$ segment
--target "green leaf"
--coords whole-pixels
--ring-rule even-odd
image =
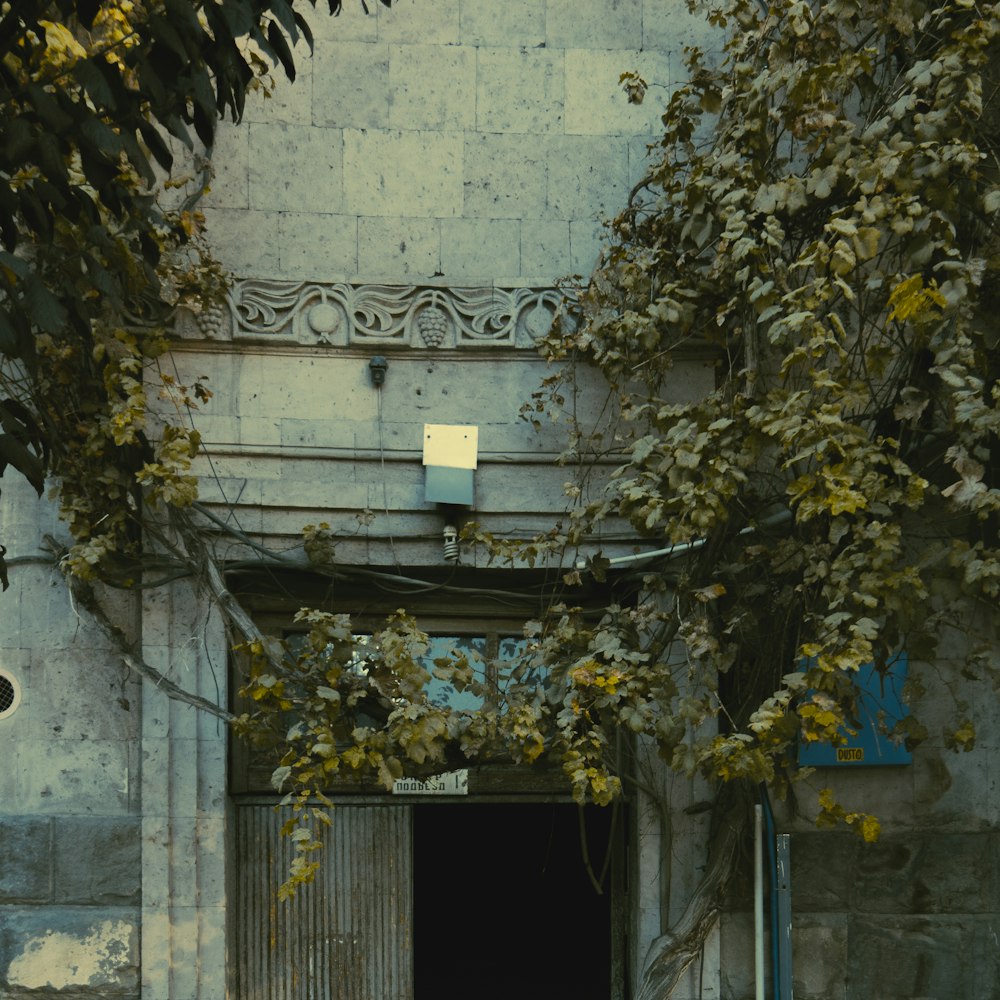
[[[23,301],[31,322],[41,330],[50,333],[60,333],[67,323],[67,312],[64,306],[52,293],[38,275],[31,273],[24,282]]]
[[[17,339],[16,332],[5,310],[0,309],[0,354],[10,357],[15,357],[17,354]]]
[[[282,65],[289,80],[294,82],[296,74],[293,57],[282,30],[276,22],[270,21],[267,28],[267,39],[275,55]]]
[[[35,489],[40,497],[44,489],[44,467],[40,459],[30,451],[12,434],[5,433],[0,435],[0,477],[9,464],[24,476]]]
[[[167,17],[154,14],[148,21],[149,33],[156,43],[161,43],[171,50],[178,58],[181,65],[186,64],[189,58],[189,51],[184,39],[181,34]]]
[[[139,119],[138,130],[157,162],[164,170],[169,171],[173,164],[173,155],[156,126],[144,119]]]
[[[108,65],[105,59],[92,57],[87,59],[81,59],[73,66],[72,75],[88,95],[95,106],[108,110],[114,110],[117,104],[114,92],[105,73],[101,70]]]
[[[62,105],[62,101],[47,90],[41,84],[33,82],[25,85],[24,92],[28,103],[41,123],[50,134],[58,135],[70,129],[75,123],[75,117],[68,113]],[[76,114],[81,117],[83,112],[78,110]]]

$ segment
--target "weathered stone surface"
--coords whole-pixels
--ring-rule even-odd
[[[969,960],[968,944],[977,931],[978,921],[971,918],[881,916],[875,920],[864,917],[851,917],[848,924],[849,950],[846,968],[846,1000],[870,1000],[874,998],[962,998],[975,996],[980,973]]]
[[[656,51],[644,52],[594,51],[590,49],[571,49],[565,53],[566,75],[565,131],[569,134],[632,136],[645,133],[651,137],[662,130],[661,117],[668,99],[669,61],[665,53]],[[619,81],[624,71],[636,72],[646,81],[649,89],[640,105],[630,104]]]
[[[264,241],[277,247],[279,262],[278,271],[284,278],[296,279],[335,280],[355,273],[357,266],[356,257],[358,250],[358,219],[354,216],[327,214],[314,214],[286,212],[277,217],[277,234],[265,234]],[[317,201],[313,207],[320,210],[326,207]]]
[[[349,41],[332,38],[317,40],[313,64],[312,124],[336,127],[385,128],[390,124],[389,48],[386,44]]]
[[[875,814],[882,825],[883,835],[906,832],[913,826],[914,788],[914,765],[894,767],[830,767],[817,769],[815,779],[798,787],[796,798],[797,804],[794,810],[780,803],[774,803],[778,826],[790,832],[799,831],[812,833],[816,830],[814,819],[820,812],[818,793],[825,787],[830,788],[836,800],[848,811],[859,811]]]
[[[5,539],[4,544],[8,547],[7,558],[11,559],[18,556],[45,555],[40,546],[45,532],[61,535],[58,517],[58,506],[46,496],[39,497],[26,479],[19,476],[8,476],[5,481],[0,506],[0,536]],[[5,635],[8,620],[5,614],[0,625],[0,635]],[[11,574],[12,585],[23,570],[16,574]]]
[[[327,449],[346,448],[355,448],[355,427],[347,423],[341,423],[331,427],[328,421],[316,419],[301,419],[290,417],[280,420],[282,446],[289,449],[288,458],[282,460],[278,466],[281,477],[297,475],[298,464],[294,449],[315,447]],[[315,476],[315,465],[312,470],[302,469],[302,474]],[[338,480],[351,479],[349,471],[346,476],[338,476]],[[258,470],[263,463],[256,461]],[[254,463],[253,459],[248,457],[247,462]]]
[[[336,214],[344,208],[343,143],[341,130],[289,124],[252,124],[249,130],[249,196],[251,209],[286,212],[311,212],[319,214]],[[301,163],[304,169],[289,170],[289,161]]]
[[[455,44],[460,40],[460,0],[397,0],[391,8],[377,7],[378,33],[379,40],[416,43]]]
[[[795,913],[803,911],[814,912],[845,911],[850,907],[858,857],[865,849],[856,834],[849,832],[817,831],[813,833],[797,833],[792,836],[790,846],[792,870],[792,906]]]
[[[277,231],[279,215],[275,212],[253,212],[229,209],[216,209],[206,206],[203,211],[211,238],[213,252],[220,263],[236,276],[245,276],[280,273],[278,248],[277,241],[270,237]]]
[[[112,659],[113,655],[99,647],[91,652],[95,660],[102,655],[110,660],[107,670],[80,670],[81,645],[74,648],[55,648],[46,650],[34,660],[31,673],[31,711],[33,727],[58,741],[117,741],[134,739],[138,732],[137,693],[137,677],[128,678]],[[67,696],[72,691],[74,701],[86,703],[86,712],[75,711]]]
[[[507,132],[540,134],[561,132],[563,128],[563,109],[565,94],[565,79],[562,51],[542,48],[521,49],[483,48],[479,50],[476,104],[478,129],[483,132]]]
[[[437,219],[362,217],[358,219],[358,274],[375,277],[387,274],[412,277],[430,277],[439,272],[441,263],[441,246],[440,223]]]
[[[295,81],[288,81],[281,69],[276,67],[273,76],[272,85],[256,87],[247,94],[243,122],[289,123],[307,125],[312,123],[312,86],[314,61],[310,53],[310,46],[302,37],[292,48],[296,71]],[[347,21],[348,17],[340,17],[341,24]],[[321,34],[313,28],[314,38]],[[314,44],[314,54],[317,48]]]
[[[646,177],[650,168],[658,162],[662,151],[651,145],[653,137],[642,135],[628,138],[628,182],[630,191]],[[637,199],[652,199],[652,195],[647,191],[637,192]]]
[[[517,221],[502,219],[462,219],[442,219],[441,228],[441,268],[445,276],[459,283],[463,281],[488,281],[493,275],[500,281],[514,278],[520,274],[520,225]]]
[[[56,990],[62,996],[121,997],[136,994],[138,987],[139,937],[136,910],[120,908],[29,908],[1,907],[0,912],[0,987],[5,998],[19,996],[26,991]]]
[[[225,917],[222,902],[224,880],[226,726],[210,716],[167,698],[161,690],[149,684],[143,686],[142,849],[143,905],[142,996],[172,1000],[225,995]],[[183,582],[168,588],[167,623],[155,645],[144,645],[143,655],[162,664],[163,670],[189,690],[222,705],[227,703],[226,655],[228,643],[217,616],[207,614],[204,599]]]
[[[107,643],[99,633],[81,628],[81,618],[74,606],[59,570],[43,557],[39,562],[18,567],[17,578],[24,588],[25,597],[21,604],[19,625],[22,633],[14,644],[30,650],[32,668],[43,666],[48,650],[75,647],[78,651],[85,646],[97,658],[100,650],[107,650]],[[61,695],[68,701],[71,697],[70,691],[62,690],[47,693],[50,698]],[[33,693],[30,689],[26,694],[26,702]],[[29,677],[29,689],[35,685]],[[21,717],[19,713],[12,717],[15,721]],[[59,530],[57,538],[64,534]]]
[[[140,826],[138,817],[109,818],[57,817],[53,820],[54,832],[54,897],[57,902],[108,905],[139,904],[141,891]]]
[[[330,354],[323,357],[303,355],[272,357],[268,359],[267,375],[259,381],[247,378],[241,385],[239,407],[254,411],[260,416],[271,414],[277,418],[290,417],[297,419],[325,419],[334,423],[341,420],[356,421],[374,420],[377,415],[377,397],[371,387],[368,369],[369,357],[347,360]],[[331,392],[334,377],[338,391]]]
[[[461,133],[437,133],[386,131],[363,131],[348,128],[344,134],[345,209],[355,214],[408,217],[452,217],[461,215],[463,179],[462,167],[463,139]]]
[[[212,157],[212,171],[209,183],[209,190],[204,197],[203,206],[212,208],[247,209],[249,205],[249,183],[250,129],[221,121],[216,131]]]
[[[974,827],[996,827],[1000,818],[1000,799],[997,794],[998,771],[994,755],[977,749],[967,755],[922,744],[916,753],[913,764],[914,796],[914,819],[924,829],[961,831]]]
[[[642,31],[642,48],[669,52],[678,56],[674,79],[679,80],[683,78],[683,66],[680,57],[685,46],[698,46],[708,52],[721,49],[723,33],[710,25],[701,12],[692,13],[674,0],[643,0]]]
[[[792,951],[793,957],[793,995],[800,1000],[846,1000],[847,988],[845,972],[850,966],[848,923],[845,914],[834,914],[824,917],[804,916],[796,915],[793,907]]]
[[[464,215],[471,217],[518,219],[543,216],[547,200],[547,173],[544,150],[534,136],[515,134],[469,133],[465,136],[464,158]]]
[[[316,39],[325,39],[329,38],[346,41],[376,41],[378,34],[378,7],[370,8],[367,14],[361,4],[344,4],[338,16],[329,15],[329,5],[318,4],[315,8],[307,7],[302,11]]]
[[[588,220],[584,221],[569,221],[570,241],[570,258],[571,272],[586,277],[593,271],[606,244],[606,230],[600,221]]]
[[[561,47],[594,47],[598,45],[610,49],[637,49],[641,47],[643,0],[547,0],[547,40],[549,45]]]
[[[463,43],[478,46],[517,46],[534,47],[544,43],[546,34],[546,0],[510,0],[502,4],[464,1],[461,6],[461,38]]]
[[[356,507],[362,510],[369,505],[369,495],[367,489],[341,482],[327,482],[319,481],[307,482],[297,481],[262,485],[262,502],[267,506],[321,510],[333,507]]]
[[[754,921],[752,913],[727,913],[720,917],[721,936],[720,961],[722,996],[729,1000],[751,1000],[754,996]]]
[[[941,913],[980,913],[996,911],[996,851],[999,834],[986,832],[965,834],[945,833],[887,838],[859,849],[854,903],[857,911],[872,913],[922,914]]]
[[[971,968],[974,980],[971,996],[972,1000],[996,1000],[998,987],[1000,983],[1000,948],[998,948],[998,932],[1000,932],[1000,923],[995,913],[990,917],[977,920],[972,931],[971,940],[967,939],[964,945],[964,956],[967,963]]]
[[[536,227],[521,236],[523,250],[512,270],[509,242],[496,243],[505,277],[550,283],[570,271],[587,274],[597,257],[593,223],[620,211],[629,185],[634,136],[655,133],[672,71],[669,56],[648,41],[659,13],[641,0],[617,0],[611,13],[606,3],[529,0],[500,5],[438,0],[432,3],[397,3],[389,10],[373,6],[371,17],[346,9],[339,18],[311,17],[317,39],[314,57],[302,60],[301,77],[291,84],[277,72],[271,101],[251,98],[246,117],[251,127],[223,125],[215,149],[215,178],[205,204],[212,242],[222,263],[238,276],[280,276],[300,280],[447,274],[486,276],[491,269],[474,263],[458,269],[459,248],[445,268],[449,250],[426,227],[414,233],[414,221],[468,218],[507,219]],[[621,71],[641,72],[652,86],[642,107],[627,104],[617,81]],[[557,220],[579,226],[568,253],[562,236],[536,240],[539,220]]]
[[[526,220],[521,222],[521,271],[523,276],[530,280],[553,274],[568,275],[573,271],[570,253],[570,225],[567,221]]]
[[[48,901],[52,896],[52,825],[50,820],[37,817],[21,817],[7,816],[0,818],[0,903],[23,903]]]
[[[476,92],[476,50],[465,45],[392,45],[389,58],[389,88],[390,100],[389,123],[391,128],[426,130],[454,130],[472,128],[475,124],[476,110],[473,98]]]
[[[612,217],[625,204],[627,196],[627,141],[622,138],[565,135],[553,138],[548,145],[548,181],[549,185],[548,214],[552,217],[577,220]]]
[[[136,750],[128,741],[81,741],[25,740],[18,748],[21,765],[14,807],[27,814],[52,815],[71,813],[82,815],[119,815],[128,813],[135,790],[132,779]]]

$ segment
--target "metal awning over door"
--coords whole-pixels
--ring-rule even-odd
[[[316,859],[322,863],[313,884],[300,888],[292,899],[279,901],[278,890],[288,873],[294,845],[278,831],[290,813],[268,804],[237,804],[235,810],[235,845],[232,962],[237,998],[252,1000],[412,1000],[412,809],[404,805],[376,808],[340,804],[330,812],[332,822]]]

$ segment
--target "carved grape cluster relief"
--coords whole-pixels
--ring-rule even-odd
[[[248,279],[235,282],[230,294],[228,316],[221,310],[178,321],[177,334],[186,338],[249,342],[412,349],[531,348],[548,333],[566,295],[555,288],[466,288],[306,282]]]

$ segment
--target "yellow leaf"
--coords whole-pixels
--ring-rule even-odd
[[[876,817],[869,815],[865,815],[862,821],[861,827],[863,839],[867,842],[871,843],[877,841],[880,835],[880,824]]]
[[[864,261],[868,260],[874,257],[878,251],[880,233],[878,229],[873,227],[863,227],[857,231],[852,240],[853,249],[858,259]]]
[[[47,64],[64,68],[70,66],[81,58],[86,58],[87,52],[64,24],[43,20],[39,20],[39,25],[45,30],[46,45],[44,55],[44,60]]]

